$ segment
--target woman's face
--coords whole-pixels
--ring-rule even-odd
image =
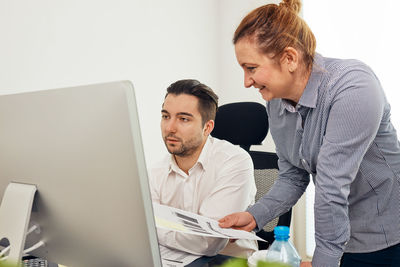
[[[239,64],[244,69],[244,84],[247,89],[252,86],[258,89],[263,99],[268,101],[274,98],[284,98],[293,100],[294,96],[293,92],[294,79],[290,63],[285,56],[285,53],[279,60],[275,59],[272,59],[272,55],[263,54],[258,49],[257,45],[252,41],[247,38],[243,38],[236,43],[235,48],[236,57]]]

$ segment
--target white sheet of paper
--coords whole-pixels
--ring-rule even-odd
[[[189,264],[198,258],[202,256],[190,254],[185,252],[173,249],[160,245],[159,245],[162,261],[162,266],[165,267],[181,267],[185,266]]]
[[[189,212],[156,203],[153,203],[154,211],[154,215],[157,227],[180,232],[197,235],[235,239],[244,239],[265,241],[257,236],[252,232],[219,227],[218,222],[215,220]]]

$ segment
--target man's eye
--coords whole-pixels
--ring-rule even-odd
[[[180,120],[184,122],[190,121],[189,120],[189,119],[184,117],[180,118]]]
[[[167,115],[162,115],[162,119],[168,119],[170,117]]]

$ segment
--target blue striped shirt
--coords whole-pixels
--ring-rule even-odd
[[[317,54],[315,58],[313,69],[306,87],[298,103],[295,107],[282,99],[274,99],[268,102],[266,106],[269,118],[270,128],[279,158],[279,177],[270,192],[248,210],[256,218],[257,229],[261,229],[267,222],[285,212],[294,205],[304,192],[309,182],[311,173],[315,187],[315,235],[316,247],[313,259],[313,267],[338,266],[343,252],[370,252],[380,250],[400,242],[400,145],[395,130],[390,121],[390,108],[379,81],[371,69],[360,61],[325,58]]]

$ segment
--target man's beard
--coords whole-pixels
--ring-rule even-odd
[[[201,140],[197,140],[193,138],[185,142],[180,138],[177,137],[173,135],[166,135],[168,136],[164,137],[164,142],[169,153],[176,156],[182,157],[186,157],[191,155],[200,147],[202,142]],[[173,145],[175,146],[168,145],[166,140],[169,136],[177,140],[180,143]]]

